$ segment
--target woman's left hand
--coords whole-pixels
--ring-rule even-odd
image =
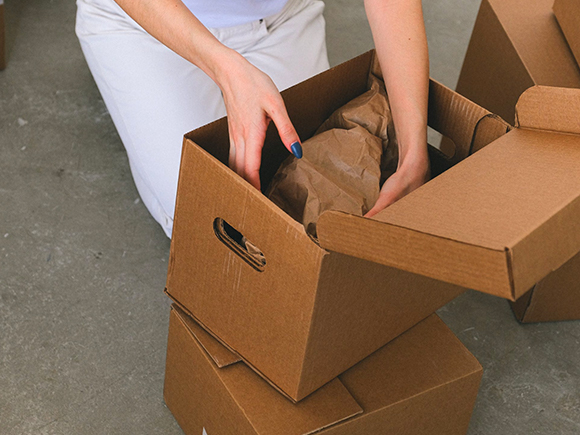
[[[378,200],[371,210],[366,213],[364,217],[372,217],[382,210],[413,191],[425,183],[430,177],[429,159],[426,152],[421,155],[414,158],[407,157],[400,165],[396,172],[386,180],[381,189]]]

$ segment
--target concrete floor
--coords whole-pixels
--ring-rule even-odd
[[[74,33],[75,6],[73,0],[8,0],[7,11],[9,68],[0,74],[0,341],[0,435],[39,434],[177,434],[182,433],[161,399],[169,303],[163,292],[170,243],[139,200],[133,184],[124,150],[84,61]],[[505,301],[470,291],[441,310],[439,314],[483,364],[485,373],[469,434],[580,434],[580,321],[519,326]],[[432,77],[454,87],[479,4],[479,0],[448,0],[424,3],[432,60]],[[327,9],[329,52],[333,65],[371,48],[372,42],[361,3],[349,0],[328,0]]]

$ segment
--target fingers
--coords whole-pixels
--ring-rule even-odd
[[[372,209],[367,212],[363,217],[371,217],[375,215],[396,201],[396,197],[392,195],[388,194],[381,194]]]
[[[303,152],[298,135],[292,123],[289,118],[288,114],[281,96],[277,97],[267,113],[275,124],[281,139],[286,148],[297,158],[302,158]]]
[[[253,135],[246,145],[245,154],[245,179],[256,188],[260,191],[260,177],[259,172],[261,164],[261,159],[262,151],[266,134],[267,122],[261,129],[255,130]]]
[[[228,165],[231,169],[235,170],[235,161],[236,151],[235,142],[233,138],[233,136],[231,132],[232,130],[231,126],[229,126],[229,135],[230,147],[228,159]]]

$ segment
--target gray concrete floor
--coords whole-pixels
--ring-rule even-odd
[[[162,400],[162,389],[169,302],[163,294],[169,242],[139,200],[133,184],[124,150],[87,68],[74,34],[75,5],[72,0],[8,0],[7,11],[9,65],[0,78],[0,434],[180,434],[180,430]],[[469,434],[580,434],[580,321],[519,326],[505,301],[470,291],[438,312],[482,364],[486,370]],[[454,87],[478,8],[478,0],[448,0],[424,3],[432,60],[432,77]],[[334,65],[373,46],[361,3],[350,0],[327,0],[329,53]]]

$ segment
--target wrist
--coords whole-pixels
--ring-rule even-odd
[[[240,69],[247,61],[244,57],[234,50],[222,45],[222,49],[213,53],[210,59],[209,71],[206,72],[224,93],[231,87],[231,81],[239,77],[240,73]]]
[[[413,175],[413,178],[418,178],[425,180],[429,177],[430,171],[430,165],[426,141],[418,146],[408,149],[403,153],[400,152],[399,156],[398,171]]]

